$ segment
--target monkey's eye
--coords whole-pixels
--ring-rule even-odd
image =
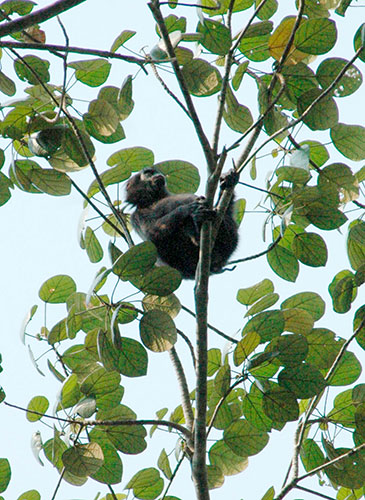
[[[156,170],[152,168],[146,168],[143,170],[143,174],[146,174],[150,176],[150,175],[154,175],[156,172]]]

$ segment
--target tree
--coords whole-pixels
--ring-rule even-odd
[[[340,122],[338,103],[359,89],[363,80],[359,67],[365,60],[365,25],[353,27],[353,51],[345,60],[336,53],[341,36],[341,17],[348,14],[352,1],[298,0],[296,8],[276,15],[278,2],[245,0],[203,1],[197,19],[191,3],[150,1],[150,21],[156,25],[156,44],[145,56],[129,55],[136,32],[125,28],[107,51],[70,46],[67,27],[59,20],[65,44],[47,44],[42,22],[70,9],[79,15],[82,1],[64,0],[34,11],[33,1],[8,1],[2,3],[1,37],[9,35],[16,41],[1,40],[1,47],[14,61],[14,68],[0,73],[0,92],[18,99],[4,105],[1,133],[3,139],[0,204],[10,203],[14,191],[67,197],[73,189],[84,199],[84,224],[80,231],[80,245],[92,263],[101,262],[107,244],[110,261],[98,270],[89,290],[79,291],[73,277],[61,273],[48,279],[40,286],[39,297],[48,318],[57,303],[65,306],[54,324],[45,320],[39,332],[32,329],[38,305],[31,307],[23,332],[32,339],[30,349],[37,369],[58,381],[59,391],[53,416],[48,398],[35,394],[29,403],[15,406],[5,386],[1,391],[2,406],[26,411],[27,420],[51,423],[51,429],[33,436],[33,451],[55,466],[61,475],[52,498],[56,498],[62,480],[80,487],[90,478],[102,484],[107,500],[125,498],[120,492],[125,455],[142,454],[157,430],[169,430],[168,443],[179,438],[175,459],[168,454],[160,437],[158,462],[123,480],[123,486],[140,499],[175,499],[184,496],[172,489],[182,463],[189,463],[197,499],[208,500],[210,489],[222,487],[225,477],[245,471],[250,456],[260,453],[268,444],[271,430],[282,431],[288,422],[296,423],[292,458],[281,491],[267,490],[264,499],[282,499],[295,490],[315,492],[305,480],[315,474],[338,490],[338,498],[359,498],[363,493],[365,473],[364,384],[358,383],[362,365],[350,348],[365,349],[365,306],[355,300],[365,274],[365,230],[362,186],[365,170],[355,163],[365,159],[365,129],[360,125]],[[220,173],[233,165],[242,178],[249,171],[252,180],[243,186],[259,190],[265,220],[272,225],[271,243],[246,257],[236,254],[232,276],[239,274],[244,262],[266,260],[279,279],[295,283],[303,264],[317,270],[327,265],[329,233],[340,228],[346,240],[348,261],[339,263],[329,287],[333,311],[353,315],[353,331],[338,337],[330,328],[314,325],[325,315],[325,301],[316,286],[280,299],[273,282],[260,270],[255,285],[238,289],[237,301],[248,308],[236,337],[208,323],[209,264],[211,243],[232,196],[232,188],[219,199],[216,220],[203,223],[200,237],[201,253],[194,290],[195,313],[179,301],[181,278],[177,271],[166,266],[156,267],[157,251],[149,241],[135,244],[120,185],[143,167],[156,165],[167,177],[171,193],[196,191],[202,174],[209,176],[204,189],[208,204],[213,207]],[[165,93],[164,102],[176,107],[189,124],[201,148],[205,166],[199,169],[184,158],[156,162],[154,152],[144,145],[122,148],[117,144],[128,136],[128,121],[142,96],[131,92],[145,74],[154,75]],[[182,394],[178,407],[169,410],[158,400],[156,414],[142,421],[125,401],[125,394],[141,376],[148,387],[147,369],[152,353],[168,352]],[[196,340],[174,322],[181,309],[196,318]],[[118,88],[107,81],[114,66],[128,65],[132,72]],[[7,490],[13,465],[5,457],[0,460],[0,493]],[[242,103],[251,81],[256,86],[256,101],[250,108]],[[274,172],[269,178],[259,157],[270,151]],[[239,224],[245,214],[246,200],[236,200],[236,219]],[[101,174],[95,157],[107,150],[107,167]],[[84,168],[89,172],[87,189],[77,180]],[[33,489],[18,498],[38,499],[41,495]],[[246,234],[243,227],[240,239],[258,241],[258,234]],[[79,101],[88,86],[91,90],[87,106]],[[181,363],[181,343],[191,353]],[[63,70],[60,78],[50,62]]]

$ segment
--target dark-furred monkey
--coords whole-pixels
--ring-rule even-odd
[[[155,244],[160,260],[164,263],[179,270],[184,279],[194,279],[199,256],[199,242],[200,228],[203,221],[213,217],[214,212],[207,209],[204,198],[189,193],[185,194],[172,194],[167,190],[165,176],[155,168],[146,168],[131,177],[127,184],[126,191],[126,201],[136,207],[131,217],[132,226],[143,240],[148,240]],[[233,217],[233,198],[218,231],[211,257],[211,273],[220,273],[238,244],[238,235],[237,226]],[[220,183],[221,190],[235,185],[238,179],[236,172],[232,171],[222,177]]]

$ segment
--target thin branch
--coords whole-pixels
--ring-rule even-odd
[[[221,398],[215,408],[212,416],[209,423],[207,432],[207,436],[208,436],[214,424],[214,422],[221,407],[224,402],[232,391],[236,386],[241,384],[247,377],[245,376],[240,376],[229,388],[225,395]]]
[[[130,63],[136,64],[142,67],[153,61],[148,60],[143,58],[143,59],[132,56],[123,55],[108,51],[71,46],[67,47],[61,45],[19,42],[5,41],[0,41],[0,47],[7,48],[22,49],[26,49],[55,52],[70,53],[74,53],[86,55],[90,55],[113,59],[118,59]],[[162,61],[155,61],[160,63]]]
[[[177,61],[174,49],[171,43],[165,23],[157,2],[155,0],[148,3],[150,9],[158,26],[166,47],[167,52],[172,64],[176,78],[183,96],[192,121],[205,156],[209,171],[212,172],[215,166],[215,159],[211,147],[203,129],[193,103],[180,67]]]
[[[112,222],[96,205],[79,186],[74,182],[72,178],[69,177],[70,180],[72,185],[87,202],[110,227],[118,234],[122,237],[127,241],[125,234],[121,230],[121,229]]]
[[[216,121],[214,129],[213,144],[212,148],[215,154],[217,154],[220,133],[223,114],[226,98],[226,93],[228,85],[231,67],[232,67],[233,57],[235,51],[238,47],[242,39],[255,18],[261,9],[268,0],[262,0],[261,2],[255,10],[252,15],[245,27],[239,34],[236,41],[234,42],[226,56],[224,75],[222,81],[222,87],[221,91],[219,95],[219,104],[217,112]],[[228,15],[230,16],[233,9],[234,4],[234,0],[231,0],[228,11]]]
[[[238,344],[239,341],[229,336],[223,332],[212,325],[208,323],[207,325],[209,329],[213,331],[230,342],[237,344]],[[189,314],[195,318],[196,316],[190,309],[183,305],[181,305],[182,309]]]
[[[155,64],[151,62],[151,67],[154,74],[156,78],[159,82],[168,95],[177,103],[188,117],[190,118],[190,114],[186,107],[184,105],[178,98],[168,87],[161,77],[160,76],[158,72]]]
[[[317,491],[314,491],[308,488],[303,487],[298,485],[296,485],[295,488],[309,493],[315,496],[326,499],[327,500],[336,500],[336,499],[327,495],[325,495]]]
[[[67,419],[31,410],[5,401],[2,403],[9,407],[13,408],[49,419],[54,420],[72,425],[77,425],[83,428],[90,426],[105,426],[109,427],[120,426],[130,426],[145,425],[164,426],[176,430],[186,437],[190,441],[192,436],[189,430],[185,427],[179,424],[165,420],[151,419],[127,420],[97,420],[85,419],[82,421],[74,419]]]
[[[0,24],[0,38],[13,33],[24,30],[36,24],[39,24],[48,20],[84,2],[86,0],[58,0],[52,4],[13,21],[6,23]]]
[[[170,358],[177,375],[178,384],[180,388],[182,401],[182,406],[186,425],[190,431],[193,429],[194,417],[191,404],[189,391],[185,374],[184,370],[176,350],[173,346],[169,351]],[[190,447],[192,447],[192,443],[190,443]]]
[[[282,238],[282,235],[279,235],[268,247],[267,249],[259,253],[244,258],[231,261],[227,264],[230,265],[240,263],[248,261],[253,260],[269,253],[274,248],[275,248]]]
[[[340,462],[345,459],[355,454],[365,448],[365,443],[362,444],[335,458],[321,465],[301,476],[296,478],[293,478],[291,482],[281,490],[274,500],[281,500],[294,488],[298,488],[297,483],[313,475],[318,473],[335,464]]]
[[[194,368],[196,368],[196,362],[194,350],[193,346],[189,338],[179,329],[177,329],[177,333],[181,336],[187,345],[189,349],[191,355]]]
[[[314,410],[317,406],[321,398],[323,393],[321,393],[313,398],[307,410],[302,422],[298,425],[299,432],[297,432],[298,438],[296,443],[292,460],[291,466],[295,480],[296,476],[295,475],[299,469],[298,465],[299,455],[308,422]],[[327,382],[333,374],[341,360],[349,345],[356,337],[365,324],[365,318],[359,326],[346,342],[342,346],[339,352],[323,380]]]
[[[170,1],[163,1],[159,2],[159,5],[176,5],[180,6],[191,7],[204,8],[204,10],[218,10],[220,7],[220,5],[214,6],[204,6],[204,7],[200,4],[193,4],[183,3],[176,1],[172,1],[168,0]]]

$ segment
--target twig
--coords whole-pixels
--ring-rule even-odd
[[[208,140],[205,134],[196,111],[190,94],[186,85],[185,79],[184,79],[179,65],[176,59],[175,51],[173,47],[162,15],[157,2],[155,0],[148,3],[150,9],[158,26],[166,47],[167,52],[174,70],[175,75],[186,104],[190,118],[192,121],[205,156],[209,171],[212,172],[215,166],[215,160],[214,155]]]
[[[262,256],[269,253],[274,248],[275,248],[282,238],[282,235],[279,235],[268,247],[267,249],[259,253],[244,258],[231,261],[227,264],[230,265],[240,263],[248,261],[253,260]]]
[[[61,45],[18,42],[4,41],[0,40],[0,47],[6,48],[23,49],[28,49],[44,51],[49,51],[53,53],[57,52],[72,53],[97,56],[108,58],[118,59],[129,63],[133,63],[143,67],[154,60],[143,59],[132,56],[123,55],[108,51],[95,49],[91,49],[72,46],[66,47]],[[158,62],[162,61],[155,61]]]
[[[223,332],[212,325],[208,323],[207,325],[209,329],[213,331],[219,335],[220,336],[233,343],[238,344],[239,341],[229,336]],[[189,314],[195,318],[196,316],[190,309],[183,305],[181,305],[182,309]]]
[[[36,24],[39,24],[48,20],[84,2],[86,0],[58,0],[50,5],[10,22],[6,23],[0,24],[0,38],[13,33],[24,30]]]

